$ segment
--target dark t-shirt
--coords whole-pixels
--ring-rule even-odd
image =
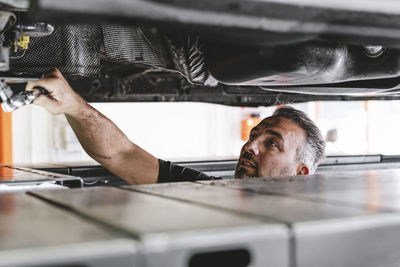
[[[222,179],[217,177],[209,176],[199,171],[192,169],[188,167],[176,165],[168,161],[163,161],[165,160],[158,159],[159,163],[158,183],[179,182],[188,181],[207,180]]]

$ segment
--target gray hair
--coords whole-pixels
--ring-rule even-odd
[[[271,117],[280,117],[285,118],[293,122],[305,131],[305,139],[303,143],[297,150],[297,155],[298,161],[306,165],[309,169],[310,174],[314,173],[320,163],[325,157],[325,142],[319,129],[309,117],[305,113],[301,111],[288,106],[286,106],[276,110]]]

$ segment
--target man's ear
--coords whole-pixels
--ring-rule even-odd
[[[302,164],[299,164],[296,175],[308,175],[310,174],[309,169],[306,165]]]

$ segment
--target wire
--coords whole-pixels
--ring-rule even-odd
[[[25,56],[25,55],[27,51],[28,50],[23,50],[22,54],[18,56],[9,56],[10,59],[19,59]]]

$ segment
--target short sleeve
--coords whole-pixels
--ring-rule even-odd
[[[190,181],[205,180],[209,180],[220,179],[215,177],[209,176],[201,172],[188,167],[173,164],[173,163],[159,159],[158,158],[159,164],[158,184],[159,183],[177,182]]]

